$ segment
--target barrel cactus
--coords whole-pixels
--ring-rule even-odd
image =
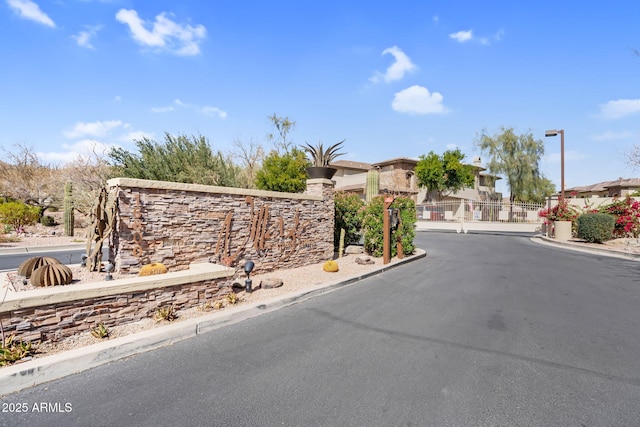
[[[34,270],[31,276],[31,284],[37,287],[43,287],[63,285],[71,283],[73,279],[73,275],[70,268],[62,264],[51,264],[49,265],[44,265]]]
[[[27,278],[30,278],[34,270],[44,265],[61,264],[61,262],[55,258],[43,256],[44,257],[33,257],[28,259],[21,263],[17,270],[17,274],[20,276],[23,276]]]
[[[161,263],[153,263],[145,265],[140,269],[139,276],[145,276],[161,274],[167,273],[168,271],[167,267]]]
[[[337,272],[339,269],[338,263],[335,261],[331,260],[326,262],[323,264],[323,270],[326,272]]]

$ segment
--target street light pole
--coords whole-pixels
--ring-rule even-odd
[[[565,193],[564,192],[565,188],[564,169],[564,128],[559,130],[547,130],[545,133],[545,137],[549,137],[556,136],[560,133],[561,141],[561,188],[560,201],[563,202],[565,197]]]

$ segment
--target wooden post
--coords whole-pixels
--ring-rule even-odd
[[[397,241],[397,258],[399,259],[403,259],[404,257],[402,241],[402,236],[400,235],[398,240]],[[402,224],[400,216],[400,213],[398,213],[398,222],[399,222],[398,226],[401,230]]]

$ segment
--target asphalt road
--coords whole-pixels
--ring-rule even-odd
[[[539,245],[522,236],[428,233],[418,233],[417,244],[428,251],[428,257],[325,295],[157,350],[5,397],[0,408],[1,425],[63,426],[273,426],[277,425],[384,426],[640,426],[640,286],[637,279],[640,264]]]
[[[28,251],[29,252],[9,253],[0,253],[0,271],[9,271],[16,270],[24,260],[37,256],[50,256],[56,258],[65,265],[76,264],[80,264],[82,261],[82,255],[86,253],[86,249],[79,249],[75,248],[71,249],[48,248],[42,249],[35,248]],[[103,249],[103,259],[107,258],[108,251]]]

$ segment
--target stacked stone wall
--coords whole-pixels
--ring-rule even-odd
[[[150,287],[130,292],[117,291],[102,295],[98,288],[95,295],[59,298],[52,304],[48,294],[36,303],[25,303],[27,296],[21,299],[17,295],[10,308],[0,306],[0,317],[5,333],[27,341],[57,340],[91,330],[101,323],[109,328],[151,317],[160,306],[173,305],[177,311],[198,306],[231,292],[230,284],[239,276],[244,275],[243,266],[248,259],[255,263],[254,273],[293,268],[325,261],[333,257],[334,201],[334,187],[332,181],[321,179],[307,180],[307,194],[295,194],[120,178],[108,181],[108,191],[114,194],[117,201],[114,228],[109,237],[109,258],[118,273],[130,274],[134,283],[141,266],[154,262],[164,264],[172,272],[187,270],[191,264],[212,262],[229,267],[218,279],[195,279],[190,283],[157,283]]]
[[[223,297],[231,291],[229,287],[221,286],[221,282],[214,279],[191,283],[111,295],[71,300],[55,304],[50,304],[16,309],[0,313],[0,318],[6,335],[27,341],[54,341],[92,330],[100,323],[109,328],[153,317],[158,308],[172,305],[176,311],[199,306]]]
[[[120,178],[109,181],[110,191],[116,191],[118,203],[115,228],[110,240],[110,259],[114,262],[116,271],[123,273],[137,273],[143,265],[150,263],[162,263],[171,271],[186,269],[191,262],[213,262],[236,268],[240,276],[245,261],[252,260],[255,264],[255,273],[298,267],[328,260],[333,256],[333,237],[334,217],[333,184],[328,180],[308,180],[306,194],[295,194]]]

